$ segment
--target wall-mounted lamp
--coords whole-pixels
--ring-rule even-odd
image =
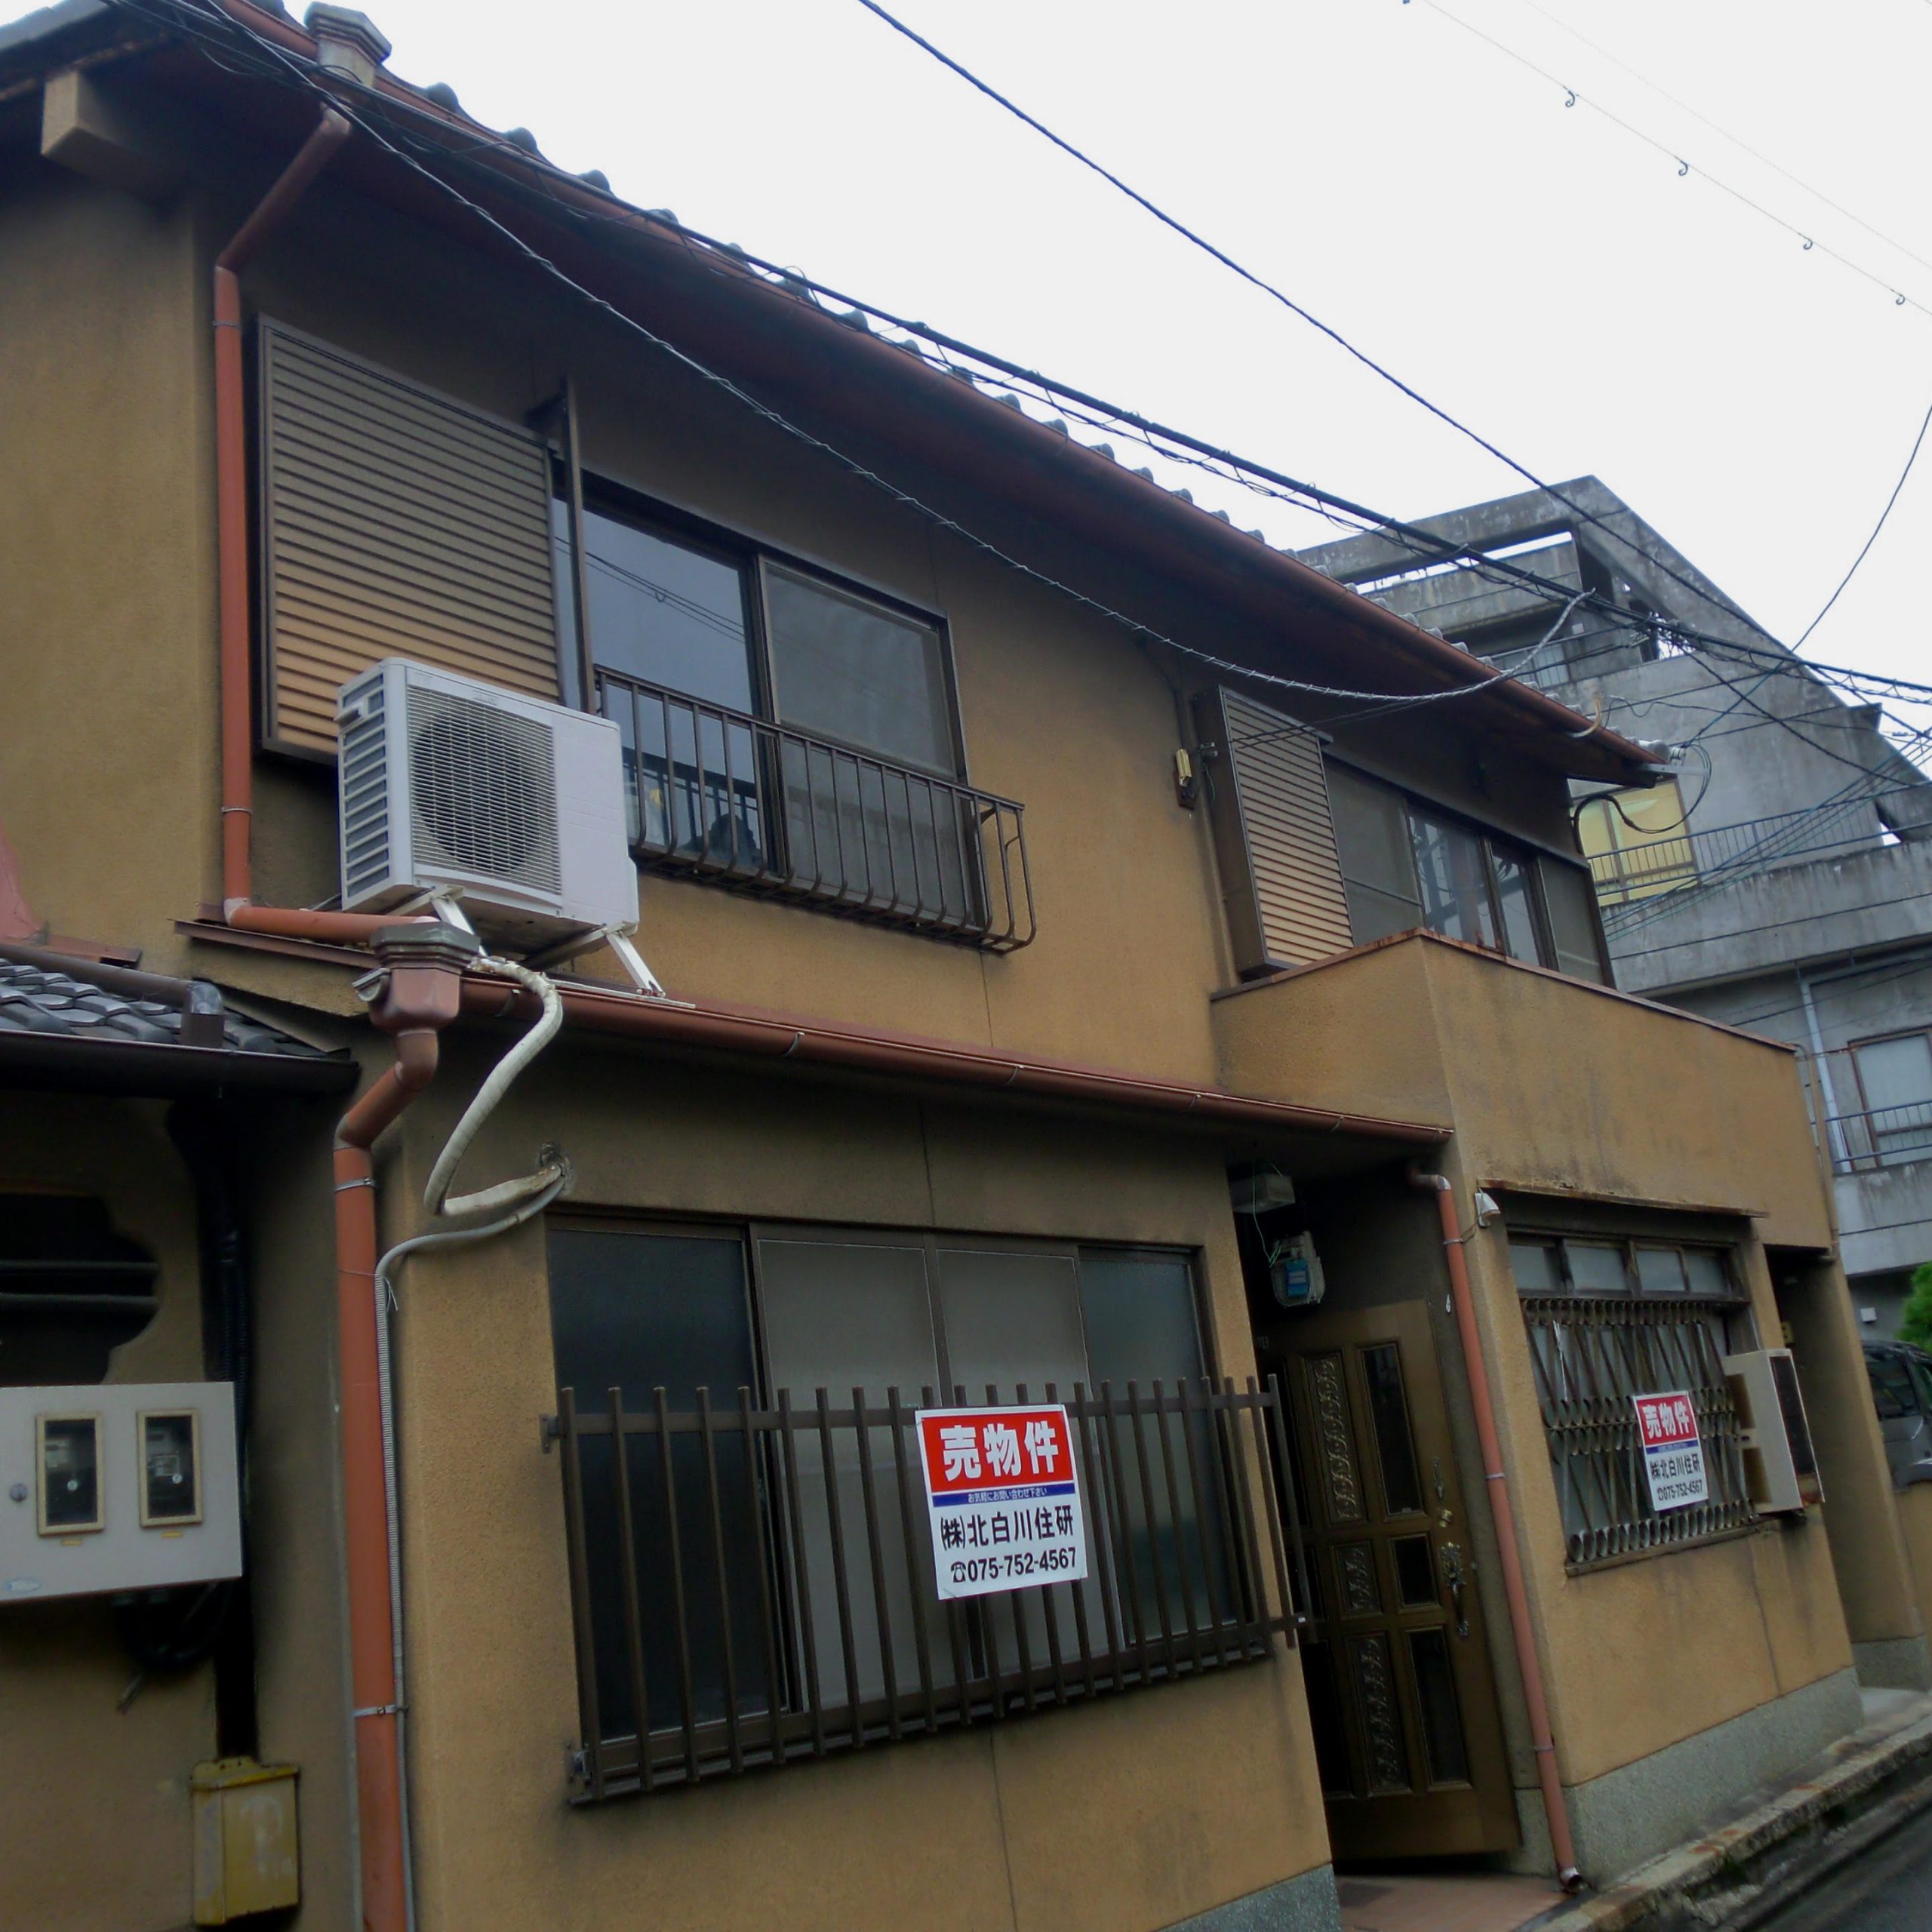
[[[1174,754],[1174,777],[1177,801],[1182,808],[1192,811],[1198,797],[1199,781],[1192,754],[1185,749],[1177,749]]]
[[[1473,1196],[1473,1207],[1475,1223],[1479,1229],[1486,1228],[1501,1216],[1502,1210],[1494,1196],[1486,1190],[1477,1189]]]

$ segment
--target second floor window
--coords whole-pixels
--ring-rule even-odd
[[[634,848],[645,861],[822,901],[989,943],[1014,943],[1010,855],[1018,839],[1018,810],[964,785],[946,635],[939,622],[765,554],[749,544],[632,512],[610,497],[586,506],[583,593],[589,629],[592,706],[616,720],[623,733]],[[566,697],[582,703],[568,512],[560,502],[554,515]]]
[[[1417,926],[1586,979],[1604,979],[1588,875],[1582,869],[1426,806],[1331,760],[1327,774],[1336,843],[1355,944],[1361,945]]]

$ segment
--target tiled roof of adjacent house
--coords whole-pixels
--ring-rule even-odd
[[[184,1009],[158,1000],[128,997],[72,975],[0,958],[0,1032],[28,1032],[78,1040],[131,1041],[159,1045],[181,1045]],[[222,1003],[217,1008],[222,1031],[219,1048],[226,1051],[321,1060],[334,1057],[276,1029],[238,1014]],[[218,1015],[212,1012],[195,1017],[211,1023]]]

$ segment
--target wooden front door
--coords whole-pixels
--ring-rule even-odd
[[[1520,1841],[1472,1564],[1464,1491],[1456,1468],[1426,1304],[1418,1300],[1351,1312],[1315,1311],[1284,1318],[1272,1337],[1284,1363],[1304,1509],[1312,1604],[1303,1660],[1334,1855],[1342,1860],[1450,1855],[1513,1849]]]

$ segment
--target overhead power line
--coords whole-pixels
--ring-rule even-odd
[[[1792,647],[1794,652],[1801,650],[1803,645],[1835,604],[1874,546],[1910,476],[1932,423],[1932,404],[1927,406],[1903,468],[1873,528],[1844,575],[1820,611]]]
[[[1076,162],[1105,180],[1158,220],[1304,321],[1405,396],[1558,502],[1583,521],[1602,530],[1611,539],[1635,551],[1637,547],[1624,537],[1404,380],[1290,296],[1171,214],[888,11],[878,0],[858,0],[858,4]],[[1660,567],[1683,587],[1702,597],[1699,587],[1666,565]]]
[[[1463,697],[1505,681],[1506,672],[1432,693],[1374,691],[1298,679],[1237,663],[1179,641],[1019,559],[801,425],[583,285],[491,211],[411,154],[371,121],[354,99],[322,86],[294,56],[205,0],[125,0],[134,9],[183,27],[186,15],[216,29],[218,45],[229,48],[229,34],[238,33],[291,78],[295,85],[345,117],[391,156],[480,220],[522,257],[561,285],[792,439],[823,455],[846,471],[995,562],[1117,624],[1137,639],[1156,644],[1228,675],[1309,695],[1347,701],[1410,706]]]
[[[1690,115],[1735,147],[1882,243],[1931,272],[1932,262],[1878,228],[1666,88],[1540,4],[1540,0],[1522,0],[1522,4],[1663,100]]]
[[[1011,361],[973,345],[673,223],[670,229],[715,273],[746,266],[815,300],[822,297],[934,345],[940,368],[986,380],[949,358],[963,355],[1038,393],[1041,399],[1110,433],[1131,434],[1165,460],[1193,462],[1239,486],[1317,512],[1355,531],[1371,531],[1429,565],[1451,565],[1563,602],[1573,587],[1465,547]],[[507,237],[528,260],[795,437],[822,449],[851,471],[958,532],[970,544],[1147,637],[1218,668],[1284,688],[1378,703],[1408,703],[1412,694],[1350,694],[1232,665],[1161,635],[999,552],[796,426],[587,290],[455,187],[356,115],[353,116],[384,149]],[[243,36],[262,50],[252,71],[342,106],[291,57],[229,16],[191,0],[133,0],[136,10],[168,21],[225,66]],[[1686,647],[1697,645],[1779,672],[1841,681],[1855,694],[1932,698],[1932,687],[1847,667],[1796,661],[1759,628],[1768,648],[1717,638],[1672,620],[1670,635]],[[594,225],[626,229],[634,218],[626,210],[601,215],[561,195],[562,182],[525,176],[561,216]],[[1584,605],[1614,620],[1608,629],[1641,629],[1656,624],[1597,593],[1586,594]],[[462,146],[468,154],[500,153],[527,165],[528,149],[480,128]],[[405,119],[395,132],[440,159],[448,156],[446,146],[411,134]],[[1472,684],[1439,694],[1446,697],[1483,687]]]
[[[1906,306],[1932,317],[1932,307],[1904,293],[1890,280],[1831,246],[1702,165],[1694,169],[1689,160],[1672,145],[1654,136],[1478,26],[1451,11],[1438,0],[1422,1],[1447,21],[1564,94],[1566,107],[1581,104],[1674,164],[1682,177],[1694,173],[1734,200],[1798,240],[1806,251],[1816,250],[1892,296],[1895,306]],[[860,0],[860,4],[871,5],[873,0]]]

